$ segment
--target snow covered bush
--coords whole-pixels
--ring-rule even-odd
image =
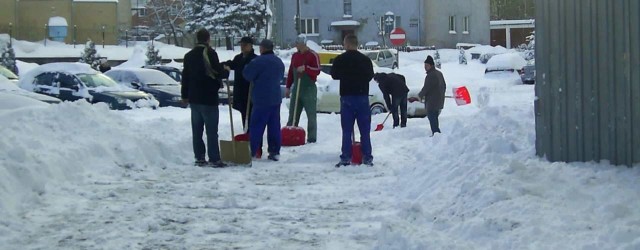
[[[16,63],[15,54],[14,50],[11,44],[7,44],[1,51],[1,55],[0,64],[1,65],[8,69],[17,75],[18,75],[18,68]]]
[[[93,68],[97,70],[99,69],[100,61],[100,56],[97,52],[94,41],[88,40],[85,46],[84,52],[81,54],[81,58],[79,62],[88,64]]]
[[[441,64],[440,55],[438,51],[439,50],[436,50],[434,56],[434,60],[436,68],[440,69],[441,68]]]
[[[155,49],[155,47],[151,41],[148,45],[146,54],[147,58],[145,62],[147,66],[148,65],[157,65],[161,64],[162,57],[159,54],[159,49]]]
[[[459,60],[459,64],[462,64],[467,65],[467,61],[466,57],[465,50],[461,48],[460,51]]]

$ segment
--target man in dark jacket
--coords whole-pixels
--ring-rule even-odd
[[[254,43],[252,38],[248,37],[243,37],[240,41],[241,53],[235,56],[233,60],[230,60],[223,63],[226,71],[234,70],[233,108],[239,111],[242,115],[242,120],[243,126],[247,126],[245,119],[250,116],[251,107],[247,107],[248,101],[250,82],[245,79],[243,75],[243,71],[246,65],[258,56],[254,52],[253,45]],[[249,111],[248,117],[247,115],[247,111]]]
[[[425,69],[427,72],[427,76],[425,77],[424,86],[418,95],[424,99],[427,112],[427,116],[429,120],[432,132],[432,136],[436,133],[441,133],[439,126],[439,116],[444,105],[446,85],[444,78],[441,72],[434,67],[434,59],[429,55],[425,61]]]
[[[253,100],[252,115],[249,126],[251,131],[250,136],[251,153],[255,158],[259,148],[261,148],[263,135],[266,127],[267,129],[268,151],[268,159],[275,161],[279,160],[281,144],[281,140],[280,109],[282,100],[280,84],[284,77],[283,73],[285,68],[282,60],[275,55],[273,51],[274,43],[266,39],[260,43],[260,56],[250,62],[244,69],[243,76],[249,81],[253,82],[253,88],[251,92],[251,99]]]
[[[218,91],[222,86],[221,79],[225,78],[224,69],[218,58],[217,54],[213,49],[209,47],[210,35],[206,29],[200,29],[196,35],[199,44],[185,55],[182,74],[181,89],[181,95],[184,103],[189,103],[191,111],[191,119],[193,142],[193,148],[197,166],[225,167],[221,160],[218,143],[218,131],[219,113],[218,108],[219,102],[218,95]],[[202,139],[203,133],[206,126],[208,153]],[[205,154],[208,154],[209,160],[208,164],[205,158]]]
[[[341,105],[340,110],[342,133],[342,144],[340,160],[336,167],[349,165],[352,157],[352,136],[354,132],[354,124],[356,120],[361,136],[361,141],[363,157],[363,163],[369,166],[373,166],[373,162],[372,149],[370,137],[371,121],[369,105],[369,83],[374,76],[372,61],[357,50],[358,42],[356,35],[347,35],[344,39],[343,44],[346,52],[340,55],[335,58],[331,70],[331,75],[333,79],[340,80],[340,87]]]
[[[393,118],[393,126],[394,128],[400,125],[402,127],[406,127],[407,119],[407,101],[409,89],[406,84],[406,81],[403,75],[392,73],[388,74],[384,73],[378,73],[374,75],[374,79],[377,83],[383,95],[385,102],[391,113]],[[399,119],[398,108],[400,108],[400,112],[401,120]]]

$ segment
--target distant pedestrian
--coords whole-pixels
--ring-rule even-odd
[[[354,125],[356,121],[360,132],[363,158],[363,163],[369,166],[373,166],[373,162],[372,149],[370,137],[371,123],[371,118],[369,106],[369,84],[374,75],[373,66],[371,59],[358,51],[358,38],[354,35],[347,35],[344,39],[343,44],[346,51],[335,58],[331,70],[331,75],[333,79],[340,80],[340,112],[342,132],[342,143],[340,161],[336,166],[337,167],[349,165],[352,157],[352,136],[354,132]]]
[[[402,127],[406,127],[407,121],[407,103],[409,88],[407,87],[405,77],[402,75],[394,73],[375,73],[374,78],[383,94],[385,102],[393,117],[393,126],[394,128],[398,126]]]
[[[250,118],[251,106],[247,107],[249,96],[249,92],[250,82],[243,77],[243,70],[247,64],[257,57],[253,49],[254,40],[250,37],[242,37],[239,43],[241,49],[241,53],[237,55],[231,60],[223,62],[226,71],[234,70],[233,95],[233,108],[239,111],[242,115],[242,122],[244,127],[249,126],[245,119]],[[247,115],[247,111],[249,111],[249,115]]]
[[[253,88],[251,92],[251,98],[253,101],[253,107],[249,126],[251,131],[250,136],[251,153],[253,157],[256,157],[259,149],[261,148],[263,135],[266,127],[267,131],[268,149],[268,159],[274,161],[278,161],[280,156],[281,138],[280,110],[282,99],[280,85],[283,79],[284,65],[281,59],[276,56],[273,51],[274,45],[272,41],[265,39],[260,44],[260,53],[262,54],[250,62],[244,69],[243,75],[248,81],[253,82]]]
[[[444,104],[446,87],[446,83],[441,72],[434,67],[435,63],[433,57],[428,56],[424,63],[425,69],[427,74],[424,81],[424,86],[418,95],[425,100],[425,104],[430,125],[432,132],[432,137],[436,133],[441,133],[439,125],[439,116],[443,108]]]
[[[219,62],[217,53],[209,46],[210,38],[210,33],[205,29],[201,29],[195,34],[199,44],[185,55],[182,74],[181,89],[181,95],[184,103],[189,103],[191,111],[191,121],[193,141],[193,148],[197,166],[225,167],[226,165],[221,161],[218,142],[219,104],[218,91],[222,86],[221,79],[226,78],[225,72],[223,66]],[[202,137],[206,127],[207,142],[206,147]],[[206,161],[205,154],[208,154],[209,162]]]
[[[298,126],[302,110],[304,107],[308,121],[308,135],[307,142],[311,143],[315,143],[317,139],[317,88],[316,83],[317,77],[320,73],[320,62],[318,54],[306,45],[307,39],[305,35],[299,35],[296,40],[296,47],[299,51],[294,53],[291,60],[286,86],[286,97],[290,96],[292,85],[294,89],[290,104],[287,126]],[[299,97],[297,95],[297,88],[300,88]],[[294,122],[294,111],[298,111],[295,115],[296,120]],[[296,98],[300,99],[296,102]]]

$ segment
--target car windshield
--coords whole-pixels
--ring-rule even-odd
[[[112,79],[102,74],[78,74],[77,76],[79,77],[81,81],[85,83],[87,87],[91,88],[95,88],[103,86],[106,87],[112,87],[117,85]]]
[[[136,72],[137,77],[139,78],[142,83],[152,86],[155,85],[178,85],[178,83],[172,78],[166,74],[160,71],[151,70],[147,71]]]
[[[18,78],[18,76],[14,74],[14,73],[7,69],[3,67],[0,67],[0,75],[4,76],[5,77],[10,80],[17,80]]]
[[[378,52],[368,52],[364,54],[367,55],[370,59],[374,61],[377,60]]]

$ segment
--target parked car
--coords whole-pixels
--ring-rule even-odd
[[[148,66],[143,66],[143,68],[156,70],[164,73],[175,80],[177,83],[181,82],[181,70],[177,68],[169,66],[153,65],[146,65]]]
[[[332,79],[331,76],[323,72],[321,72],[317,79],[318,93],[317,111],[323,113],[340,113],[340,97],[339,92],[340,84],[339,80]],[[374,115],[387,112],[387,108],[386,107],[377,83],[373,79],[370,83],[369,92],[369,99],[371,115]],[[376,68],[377,71],[382,68]]]
[[[175,107],[184,107],[188,106],[181,102],[181,88],[180,84],[163,72],[157,70],[142,68],[114,68],[104,74],[118,83],[124,86],[140,90],[153,95],[159,102],[160,107],[174,106]]]
[[[18,87],[18,85],[12,82],[4,76],[0,75],[0,93],[3,93],[17,95],[29,98],[43,102],[51,104],[56,104],[61,102],[61,100],[57,98],[52,97],[27,91]]]
[[[10,81],[16,84],[17,84],[19,79],[18,76],[8,69],[2,66],[0,66],[0,76],[2,76],[6,78]]]
[[[522,84],[522,80],[520,74],[521,71],[527,63],[518,53],[507,53],[493,56],[486,64],[485,75],[491,78],[504,78],[504,80],[514,84]]]
[[[536,72],[535,65],[527,65],[521,70],[520,74],[522,81],[525,84],[535,84]]]
[[[381,50],[365,51],[361,51],[362,53],[366,55],[373,61],[375,66],[394,69],[398,67],[398,61],[396,56],[395,53],[388,49],[383,49]]]
[[[123,86],[119,85],[109,77],[91,68],[88,64],[78,63],[52,63],[39,66],[28,72],[27,75],[20,79],[20,87],[27,90],[46,95],[55,97],[65,101],[74,101],[84,99],[91,103],[97,103],[102,102],[108,104],[110,108],[118,110],[144,107],[157,108],[159,104],[157,100],[150,94]]]

